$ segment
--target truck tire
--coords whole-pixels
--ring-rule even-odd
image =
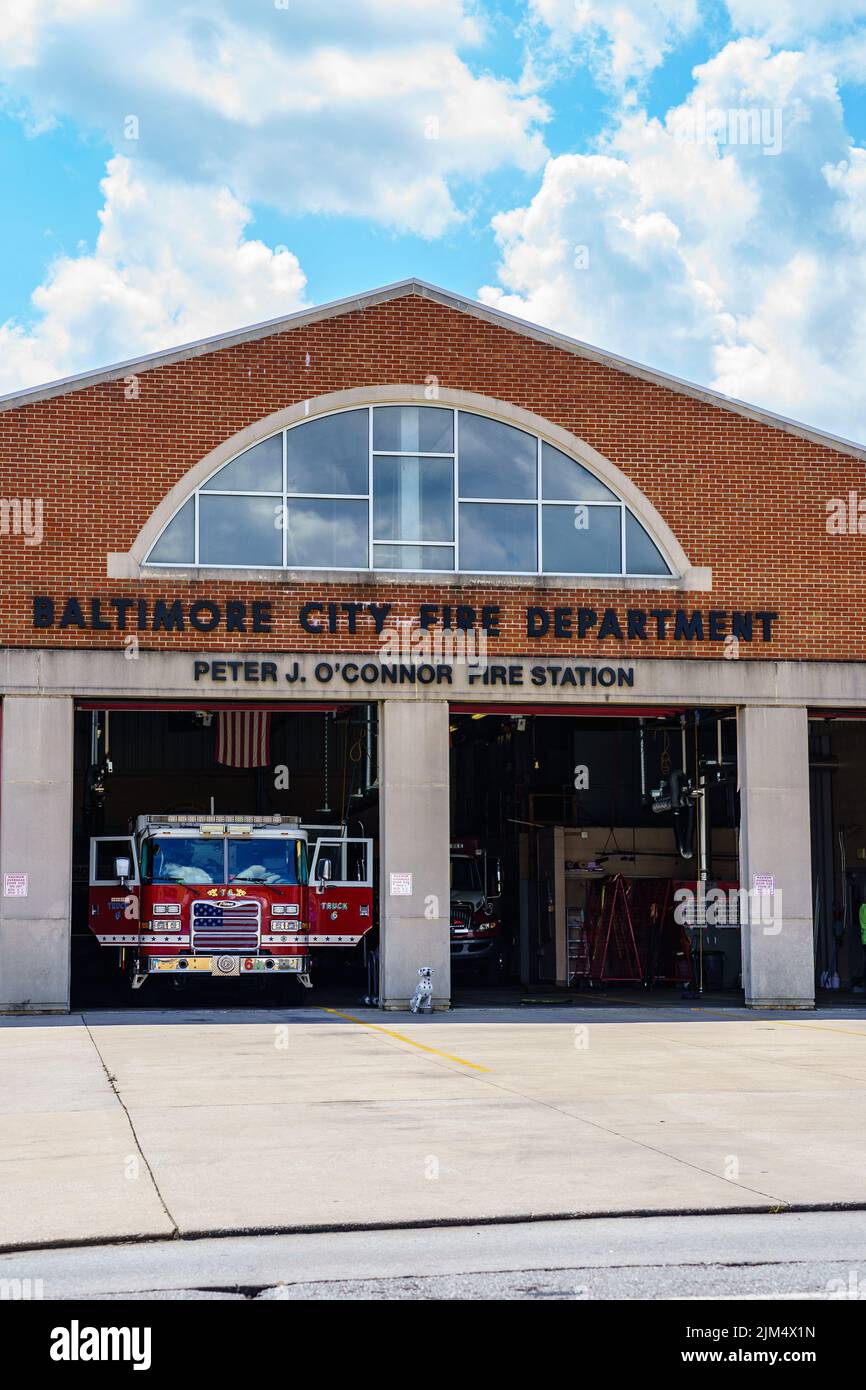
[[[484,962],[481,973],[483,980],[487,983],[492,984],[501,983],[504,979],[504,962],[502,958],[501,953],[497,952]]]

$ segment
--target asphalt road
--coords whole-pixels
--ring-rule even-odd
[[[16,1287],[2,1281],[40,1280],[39,1292],[45,1299],[253,1299],[286,1301],[340,1299],[411,1300],[427,1299],[524,1300],[794,1298],[866,1300],[866,1211],[832,1211],[813,1213],[586,1219],[582,1220],[161,1241],[26,1251],[0,1256],[0,1292]]]

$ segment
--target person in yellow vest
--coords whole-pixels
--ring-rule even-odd
[[[861,943],[863,954],[863,966],[864,970],[863,979],[863,989],[866,993],[866,901],[864,901],[859,910],[859,922]]]

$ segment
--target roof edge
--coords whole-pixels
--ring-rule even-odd
[[[136,374],[264,338],[282,331],[291,331],[328,318],[359,310],[413,293],[416,283],[420,294],[423,284],[409,279],[370,291],[350,296],[227,332],[94,369],[0,396],[0,411],[18,408],[86,388],[122,379],[129,374]]]
[[[0,412],[12,410],[200,356],[268,337],[276,333],[294,331],[330,318],[414,294],[486,322],[674,392],[831,449],[866,461],[866,445],[809,425],[600,348],[416,278],[412,277],[378,288],[293,312],[270,320],[117,363],[0,396]]]

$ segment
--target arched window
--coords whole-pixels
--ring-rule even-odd
[[[673,569],[629,507],[592,471],[539,436],[477,412],[430,405],[375,405],[340,411],[301,422],[263,439],[221,466],[183,502],[152,545],[144,564],[156,566],[451,572],[531,575],[669,577]]]

